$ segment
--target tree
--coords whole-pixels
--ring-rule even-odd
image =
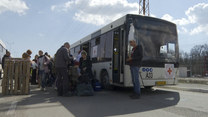
[[[192,66],[192,70],[193,74],[200,75],[202,76],[206,74],[204,73],[205,69],[205,63],[206,65],[205,57],[208,56],[208,45],[206,44],[202,45],[197,45],[192,48],[190,53]]]

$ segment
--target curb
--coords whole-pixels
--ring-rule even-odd
[[[162,87],[158,87],[156,88],[167,89],[177,90],[184,91],[194,92],[203,93],[208,93],[208,90],[200,89],[192,89],[180,87],[175,87],[171,86],[173,87],[169,86],[164,86]]]
[[[199,84],[203,84],[208,85],[208,79],[204,79],[200,78],[201,79],[197,78],[177,78],[179,83],[186,83]]]

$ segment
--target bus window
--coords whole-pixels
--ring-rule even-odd
[[[82,45],[82,50],[85,50],[89,56],[90,54],[90,49],[89,42],[86,43]]]
[[[92,39],[90,43],[91,43],[91,54],[92,62],[96,62],[99,61],[99,55],[97,54],[100,54],[100,50],[99,52],[100,46],[99,48],[100,44],[100,37],[99,37],[95,39]]]
[[[74,48],[73,48],[71,49],[70,50],[70,54],[74,56]]]
[[[105,59],[107,60],[111,60],[112,59],[112,55],[113,43],[112,34],[113,36],[112,30],[110,33],[109,31],[106,35],[105,46]]]
[[[96,37],[96,41],[95,44],[98,45],[100,44],[100,37],[98,37],[97,39]]]
[[[99,37],[92,39],[90,43],[91,43],[90,50],[91,48],[91,57],[93,62],[97,62],[110,61],[112,60],[112,56],[113,50],[112,52],[113,46],[113,42],[112,35],[113,37],[113,32],[109,32],[104,34],[100,37]]]
[[[165,58],[167,57],[167,45],[164,45],[160,47],[160,57]]]
[[[74,57],[76,57],[78,54],[80,50],[80,46],[76,46],[78,47],[75,47],[74,53]]]
[[[164,45],[160,47],[160,54],[166,54],[167,52],[167,45]]]
[[[97,39],[96,37],[95,43],[97,47],[95,48],[97,48],[96,51],[97,51],[95,55],[96,55],[97,59],[97,61],[102,61],[103,55],[102,57],[104,47],[103,49],[103,47],[104,43],[101,43],[101,39],[99,36]],[[94,48],[94,50],[95,50],[95,49]]]
[[[107,35],[108,34],[103,34],[100,39],[99,50],[100,53],[98,55],[100,59],[100,61],[106,61],[105,55],[106,51],[106,48],[109,48],[106,46],[106,42],[107,38],[106,39]]]
[[[90,43],[91,47],[91,48],[95,46],[96,45],[95,40],[96,39],[93,39],[90,41],[91,45]]]
[[[173,43],[168,43],[168,58],[172,58],[175,57],[175,44]]]
[[[169,53],[175,54],[175,44],[173,43],[169,43],[168,45],[168,49]]]
[[[173,43],[169,43],[166,45],[164,45],[160,47],[160,56],[163,57],[174,58],[175,56],[175,44]]]

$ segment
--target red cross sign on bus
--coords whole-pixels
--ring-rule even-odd
[[[97,57],[97,48],[98,50],[97,46],[94,46],[93,49],[92,58]]]
[[[168,78],[174,78],[175,77],[175,73],[174,64],[165,64],[165,77]]]
[[[169,73],[169,76],[172,72],[171,68],[170,67],[167,72]]]

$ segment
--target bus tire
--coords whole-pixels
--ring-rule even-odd
[[[109,76],[106,70],[105,70],[101,72],[101,82],[102,88],[107,90],[111,89],[110,81],[109,80]]]

